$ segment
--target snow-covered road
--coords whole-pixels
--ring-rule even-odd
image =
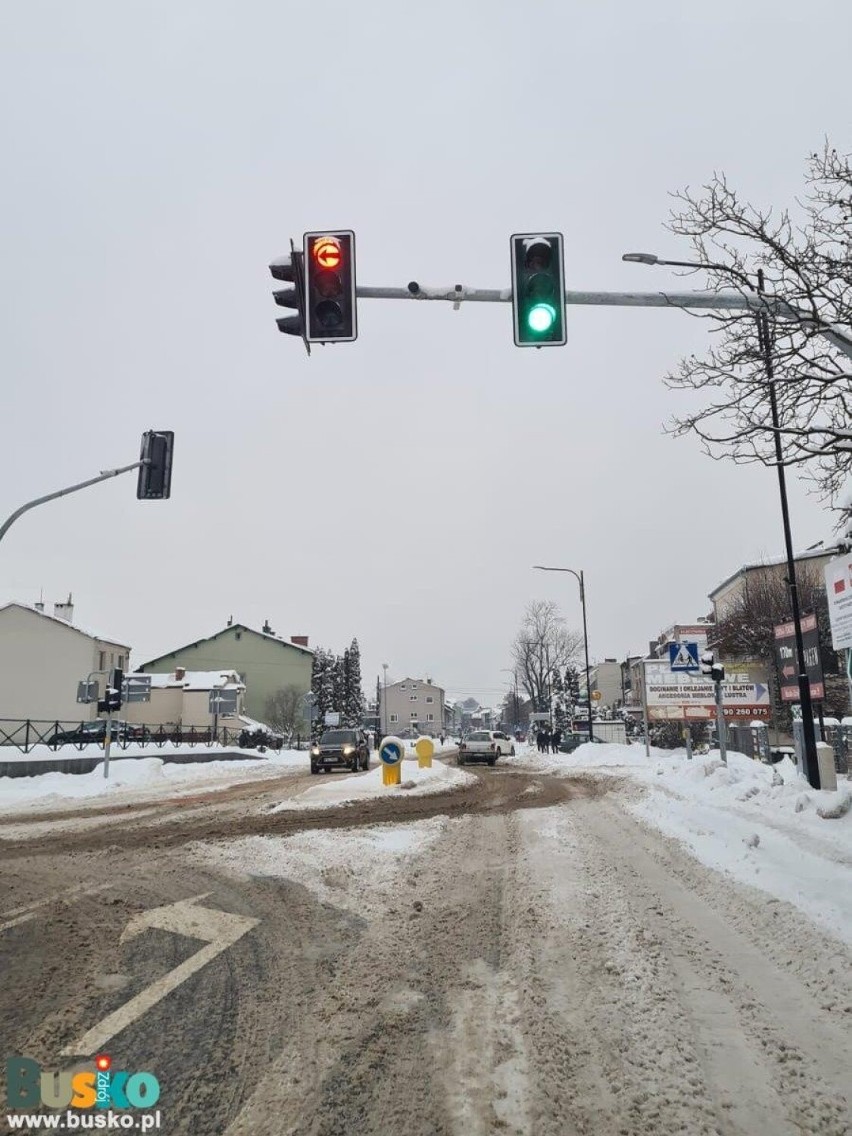
[[[216,1136],[299,1136],[354,1132],[367,1136],[802,1136],[845,1136],[852,1128],[849,1073],[852,1050],[849,813],[831,821],[818,815],[824,804],[841,805],[846,794],[814,794],[794,778],[732,756],[728,766],[629,747],[591,747],[549,759],[528,752],[494,768],[408,770],[405,779],[423,784],[386,793],[378,772],[314,778],[300,764],[191,773],[174,781],[154,765],[105,797],[95,781],[74,801],[64,780],[45,783],[51,793],[0,818],[3,933],[0,937],[0,1044],[8,1051],[53,1054],[136,992],[180,967],[198,944],[162,929],[127,939],[126,928],[145,914],[202,901],[209,920],[247,920],[252,930],[120,1033],[112,1046],[121,1059],[165,1071],[163,1105],[174,1136],[196,1133],[199,1114]]]
[[[632,817],[615,791],[552,808],[454,820],[438,817],[414,825],[247,839],[198,849],[201,862],[240,879],[283,878],[305,886],[326,909],[361,925],[359,948],[337,958],[283,1051],[226,1131],[231,1136],[329,1131],[328,1117],[368,1134],[477,1136],[501,1132],[538,1136],[683,1133],[749,1136],[840,1135],[850,1131],[849,1059],[852,1036],[852,970],[850,953],[790,905],[738,884],[696,861],[680,845]],[[531,774],[530,793],[542,784]]]

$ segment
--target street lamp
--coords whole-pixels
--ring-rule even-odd
[[[821,787],[817,754],[812,700],[805,659],[795,560],[793,551],[786,484],[775,383],[768,315],[763,303],[757,313],[758,337],[766,375],[769,398],[784,533],[789,591],[794,623],[798,670],[798,683],[803,727],[805,768],[809,782],[815,788]],[[762,268],[757,271],[758,285],[756,291],[748,278],[733,266],[711,262],[686,262],[665,260],[649,253],[628,253],[621,256],[624,261],[653,265],[665,265],[697,269],[713,269],[725,272],[756,294],[761,302],[764,298],[764,277]]]
[[[517,668],[501,668],[501,673],[509,673],[513,675],[514,684],[513,697],[513,726],[514,732],[518,730],[520,724],[519,719],[518,692]]]
[[[387,675],[389,664],[383,662],[382,666],[384,674],[383,708],[383,736],[387,736],[388,732],[388,719],[387,696]]]
[[[592,721],[591,692],[586,610],[584,580],[582,569],[579,573],[573,569],[560,567],[551,567],[536,565],[534,569],[539,570],[571,573],[578,580],[582,609],[585,662],[589,729],[589,742],[594,741]]]

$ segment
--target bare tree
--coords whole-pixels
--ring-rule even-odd
[[[543,712],[550,708],[550,688],[556,674],[564,671],[567,665],[578,653],[583,641],[581,633],[566,630],[564,618],[559,615],[557,605],[551,601],[533,601],[527,606],[521,627],[512,645],[512,656],[522,686],[536,710]]]
[[[717,267],[708,270],[708,287],[717,291],[735,289],[759,305],[766,296],[784,464],[799,467],[825,501],[834,501],[852,470],[849,429],[852,406],[852,359],[837,346],[837,334],[852,344],[852,170],[849,157],[825,145],[822,152],[809,155],[805,175],[805,193],[790,210],[758,209],[742,200],[720,173],[695,193],[688,189],[673,195],[677,204],[666,227],[689,240],[694,258]],[[696,316],[710,321],[717,340],[702,357],[690,356],[665,380],[669,388],[703,392],[708,396],[703,407],[671,421],[668,430],[676,435],[696,433],[710,457],[775,465],[774,435],[768,410],[767,377],[754,312],[737,310]],[[764,276],[764,292],[758,296],[758,269]]]
[[[293,685],[289,685],[276,691],[266,699],[264,710],[266,722],[274,729],[288,738],[301,730],[304,724],[304,691]]]

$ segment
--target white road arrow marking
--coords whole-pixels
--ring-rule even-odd
[[[126,942],[152,927],[206,941],[208,945],[124,1004],[62,1051],[63,1056],[89,1056],[103,1049],[109,1040],[139,1018],[192,975],[233,944],[257,924],[259,920],[211,909],[194,907],[196,903],[211,893],[204,894],[141,913],[132,919],[121,935],[120,942]]]

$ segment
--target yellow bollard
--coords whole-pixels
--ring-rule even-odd
[[[429,737],[420,737],[415,744],[415,751],[417,755],[419,768],[431,768],[434,749],[434,743]]]
[[[394,765],[383,764],[382,768],[383,772],[383,786],[389,786],[401,784],[401,762]]]

